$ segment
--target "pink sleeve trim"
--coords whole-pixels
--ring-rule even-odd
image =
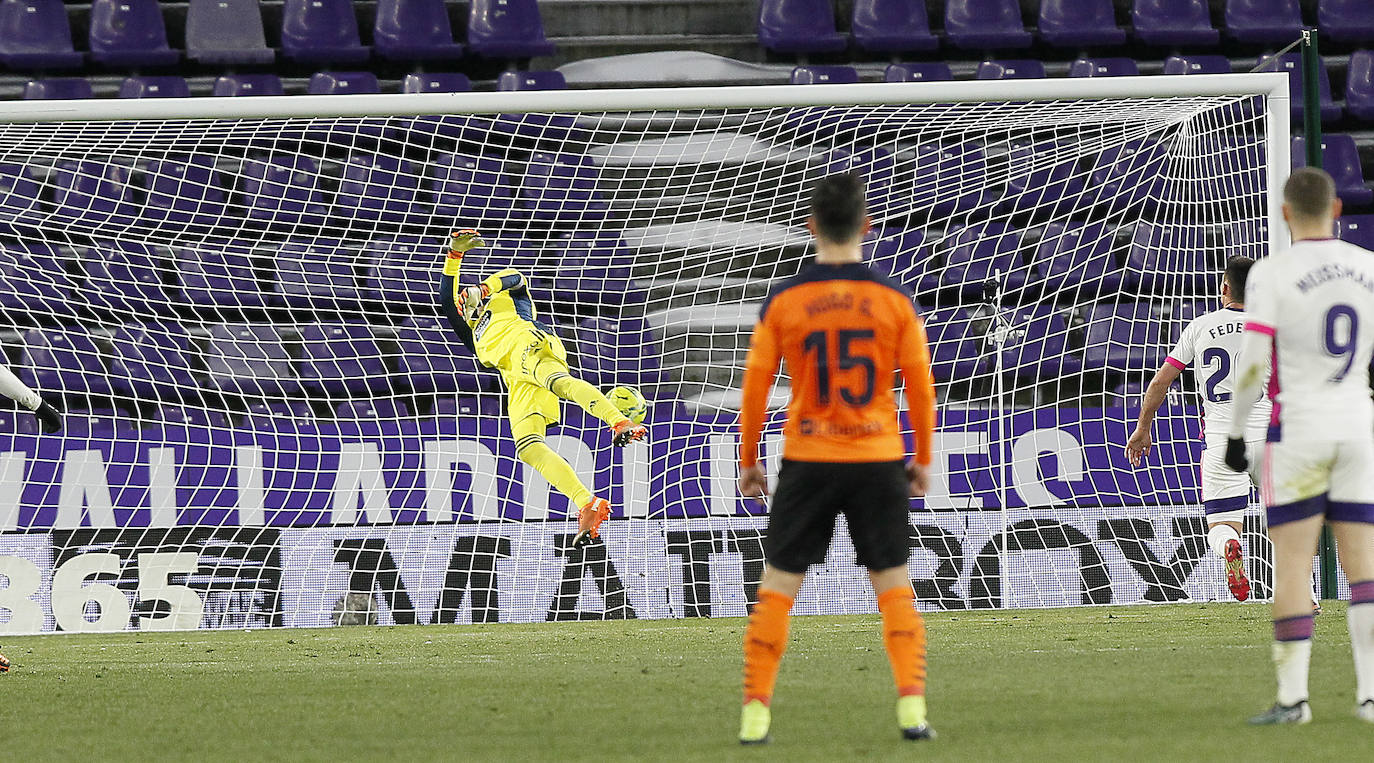
[[[1248,321],[1244,327],[1245,331],[1258,333],[1272,337],[1275,336],[1275,329],[1271,326],[1253,321]]]
[[[1179,360],[1171,356],[1167,356],[1164,361],[1180,370],[1186,370],[1186,364]]]

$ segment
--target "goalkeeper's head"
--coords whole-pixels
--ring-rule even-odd
[[[1320,168],[1304,167],[1293,171],[1284,185],[1283,214],[1295,241],[1310,238],[1327,238],[1332,236],[1333,222],[1341,213],[1341,202],[1336,194],[1334,181],[1329,174]]]
[[[817,239],[819,250],[850,248],[857,252],[860,241],[869,229],[871,222],[867,215],[863,180],[856,171],[827,176],[816,183],[811,195],[808,228]]]

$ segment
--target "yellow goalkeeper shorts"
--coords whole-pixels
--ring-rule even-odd
[[[540,415],[547,425],[560,421],[560,399],[544,385],[551,376],[570,373],[565,346],[558,337],[530,327],[527,344],[507,355],[507,362],[500,368],[509,393],[508,413],[513,429],[530,416]]]

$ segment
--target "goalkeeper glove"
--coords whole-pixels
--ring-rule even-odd
[[[1232,470],[1238,473],[1244,473],[1249,467],[1249,460],[1247,454],[1245,441],[1241,438],[1228,438],[1224,459],[1225,464]]]
[[[41,401],[38,407],[33,412],[40,422],[44,433],[52,434],[61,430],[63,425],[63,419],[60,411],[55,407],[46,401]]]
[[[489,288],[484,284],[480,284],[463,288],[457,295],[457,307],[464,320],[470,323],[476,320],[477,315],[481,312],[482,306],[485,300],[490,294]]]
[[[460,257],[470,249],[484,247],[486,243],[475,229],[464,229],[450,233],[450,257]]]

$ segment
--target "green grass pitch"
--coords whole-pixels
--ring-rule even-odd
[[[795,617],[774,703],[773,743],[765,748],[741,748],[736,744],[742,619],[515,625],[339,628],[323,630],[65,635],[1,639],[0,648],[16,665],[0,679],[0,719],[6,732],[0,756],[6,759],[144,759],[769,760],[927,759],[932,760],[1356,760],[1374,750],[1374,727],[1353,717],[1353,673],[1343,605],[1329,602],[1317,625],[1311,681],[1315,721],[1304,728],[1249,728],[1243,719],[1272,702],[1268,607],[1252,605],[1199,605],[928,614],[931,719],[940,739],[914,744],[899,739],[893,714],[894,696],[876,617]]]

